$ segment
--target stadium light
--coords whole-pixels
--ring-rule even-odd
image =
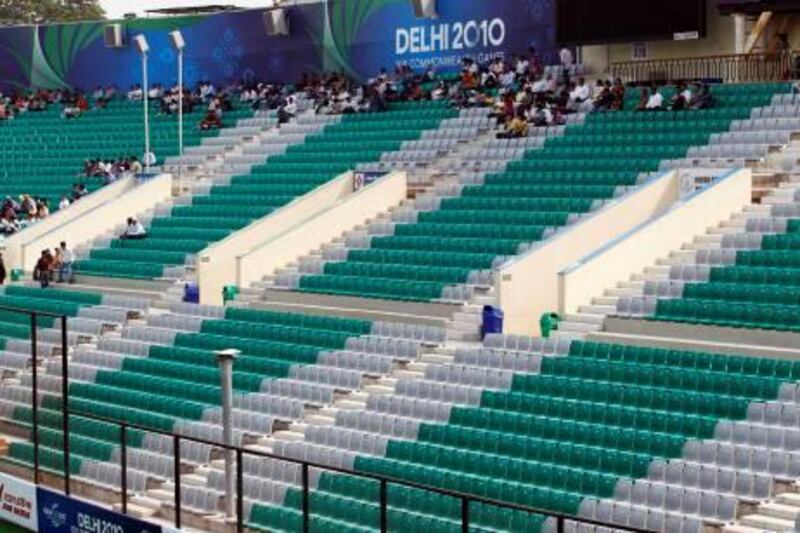
[[[177,55],[178,85],[179,94],[178,107],[178,139],[179,143],[178,178],[179,187],[182,187],[183,161],[184,144],[183,135],[183,100],[184,96],[183,85],[183,51],[185,47],[185,41],[180,31],[176,30],[169,33],[170,42]]]
[[[149,122],[148,68],[147,57],[150,47],[143,33],[134,37],[134,43],[137,50],[141,55],[142,59],[142,84],[143,92],[144,124],[145,148],[144,163],[145,169],[149,170],[151,160]]]

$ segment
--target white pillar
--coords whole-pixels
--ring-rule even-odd
[[[736,54],[743,54],[747,37],[746,36],[746,16],[740,12],[732,15],[734,19],[734,50]]]
[[[241,351],[233,349],[215,351],[220,370],[222,397],[222,411],[223,443],[228,446],[233,446],[233,437],[231,413],[233,400],[233,386],[232,382],[233,372],[233,362]],[[225,486],[226,518],[235,518],[235,493],[234,450],[227,448],[224,453],[225,469]]]
[[[149,120],[148,70],[147,52],[142,52],[143,86],[143,95],[144,117],[145,154],[145,169],[149,171],[150,163],[149,165],[150,143]]]
[[[184,144],[183,135],[183,81],[183,49],[178,49],[178,74],[179,100],[178,134],[179,148],[178,179],[179,190],[182,190],[183,159]]]

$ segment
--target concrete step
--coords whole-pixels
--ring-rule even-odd
[[[567,321],[559,323],[558,330],[559,332],[582,333],[588,333],[598,331],[603,326],[599,324],[583,322]]]
[[[642,295],[642,288],[614,288],[606,290],[605,295],[610,298],[617,298],[625,296],[638,296]]]
[[[695,244],[717,244],[721,243],[722,239],[722,235],[709,234],[700,235],[696,236],[692,243]]]
[[[781,519],[795,521],[800,512],[800,508],[793,505],[788,505],[781,503],[770,502],[760,505],[758,508],[758,513],[762,515],[773,517]]]
[[[800,510],[800,493],[796,492],[786,492],[780,494],[775,498],[777,502],[783,504],[796,506]]]
[[[777,531],[779,532],[794,531],[794,523],[793,521],[760,514],[752,514],[741,518],[739,522],[743,525],[758,528],[762,531]]]
[[[752,527],[739,524],[730,524],[732,525],[727,525],[722,528],[722,533],[763,533],[764,529],[762,528]]]
[[[482,306],[486,305],[490,305],[495,306],[498,304],[496,295],[492,294],[484,294],[482,295],[476,295],[473,299],[471,303]]]
[[[615,305],[608,305],[596,304],[592,303],[594,304],[588,305],[580,306],[578,310],[581,316],[587,315],[588,316],[593,316],[603,318],[607,315],[616,311]]]
[[[597,297],[592,300],[592,304],[594,305],[613,308],[615,311],[617,302],[619,301],[619,297],[607,294],[603,295],[604,296]]]
[[[641,280],[637,280],[631,279],[633,280],[619,282],[617,287],[627,289],[637,289],[640,291],[644,289],[644,284]]]

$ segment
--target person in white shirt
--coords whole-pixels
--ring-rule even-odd
[[[73,275],[73,270],[72,268],[75,256],[73,252],[67,247],[66,242],[62,241],[58,250],[59,260],[60,258],[58,278],[58,283],[63,283],[65,280],[71,282]]]
[[[588,100],[591,94],[591,90],[583,78],[579,78],[578,83],[569,93],[569,97],[568,108],[576,111],[581,108],[584,103]]]
[[[513,71],[509,70],[505,72],[500,76],[500,84],[506,88],[510,88],[514,84],[515,80],[515,75]]]
[[[143,163],[146,169],[147,168],[148,168],[155,165],[157,161],[155,154],[151,151],[144,154],[143,159]]]
[[[663,107],[663,96],[661,93],[660,88],[655,87],[652,94],[649,97],[645,109],[650,111],[655,110],[661,110]]]
[[[148,93],[148,97],[152,99],[158,99],[163,97],[164,93],[162,86],[159,83],[149,89]]]
[[[284,124],[293,118],[296,114],[298,110],[297,105],[293,96],[289,96],[285,104],[278,109],[278,114],[279,124]]]
[[[516,64],[515,70],[517,75],[524,76],[528,72],[530,64],[528,60],[524,58],[519,58]]]
[[[130,216],[127,220],[127,226],[124,234],[120,236],[120,239],[127,240],[138,240],[146,238],[146,231],[142,224],[136,219]]]
[[[132,86],[131,90],[127,93],[127,99],[130,101],[137,101],[142,100],[143,96],[143,92],[141,87],[137,84]]]
[[[70,201],[66,196],[62,196],[62,197],[58,205],[58,210],[64,209],[70,205]]]
[[[585,101],[589,98],[590,94],[590,89],[588,85],[586,85],[584,78],[579,78],[578,83],[570,94],[570,98],[577,103],[581,103]]]

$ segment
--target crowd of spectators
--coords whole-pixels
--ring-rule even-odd
[[[62,118],[76,118],[90,108],[89,100],[81,91],[65,89],[41,90],[26,92],[20,91],[13,95],[5,95],[0,92],[0,120],[10,120],[26,112],[38,112],[47,110],[53,105],[60,105]],[[93,95],[96,108],[104,107],[108,100],[107,94],[113,95],[115,91],[112,85],[105,89],[98,88]],[[102,94],[96,98],[94,94]]]
[[[7,195],[0,207],[0,233],[7,235],[12,234],[27,226],[34,222],[48,217],[50,213],[49,203],[47,199],[25,194],[16,199]]]
[[[707,84],[701,83],[689,84],[681,80],[676,85],[675,93],[667,103],[664,98],[661,87],[657,84],[641,87],[639,102],[636,108],[637,111],[656,111],[671,110],[676,111],[698,109],[708,109],[714,107],[714,99]]]
[[[85,161],[82,172],[82,177],[89,178],[99,178],[102,184],[106,185],[128,175],[140,174],[143,170],[142,164],[135,155],[126,157],[121,157],[115,160],[107,159],[90,159]]]

